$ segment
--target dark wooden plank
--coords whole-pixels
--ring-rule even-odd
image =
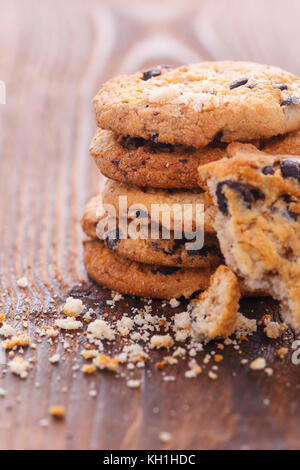
[[[41,324],[48,324],[60,308],[68,293],[75,293],[87,303],[98,305],[98,315],[108,310],[103,301],[110,293],[87,282],[82,262],[80,220],[85,202],[101,187],[101,178],[88,156],[88,146],[95,127],[90,100],[103,81],[113,75],[160,62],[175,64],[206,59],[244,59],[277,64],[299,74],[300,68],[297,52],[300,32],[297,23],[300,10],[299,1],[287,0],[283,6],[279,0],[255,1],[248,4],[235,0],[177,2],[173,1],[125,1],[33,0],[0,0],[0,77],[7,85],[7,105],[0,105],[1,128],[0,133],[0,307],[17,329],[28,318],[30,336]],[[49,364],[48,357],[57,349],[43,340],[36,350],[26,351],[25,358],[36,356],[37,362],[25,382],[5,372],[5,366],[0,366],[0,387],[7,391],[7,395],[0,399],[0,448],[114,449],[161,448],[189,449],[194,448],[225,449],[236,448],[299,448],[299,368],[291,363],[291,351],[284,360],[279,360],[276,352],[280,345],[290,345],[295,337],[288,331],[281,341],[268,340],[261,331],[241,346],[242,355],[229,346],[225,351],[217,382],[207,378],[207,369],[195,380],[184,379],[185,363],[169,370],[177,380],[165,383],[151,362],[141,374],[142,386],[139,390],[129,390],[123,381],[105,373],[87,377],[72,369],[76,359],[82,364],[79,354],[82,338],[70,340],[72,353],[64,353],[66,359],[56,366]],[[252,317],[260,318],[266,312],[278,313],[278,306],[270,300],[251,299],[242,302],[242,310]],[[255,372],[240,364],[241,357],[253,358],[263,355],[274,372],[272,378],[261,372]],[[40,427],[40,419],[49,418],[48,407],[57,402],[67,407],[67,418],[60,422],[51,421],[48,427]],[[128,311],[127,302],[139,306],[137,299],[126,299],[117,304],[115,315]],[[172,433],[172,441],[164,446],[157,437],[162,429]],[[15,281],[24,275],[28,277],[30,288],[25,291],[19,290]],[[88,395],[91,388],[99,393],[94,399]],[[155,311],[161,312],[161,303],[155,302]],[[206,350],[216,349],[213,343]],[[155,353],[157,361],[162,354]]]

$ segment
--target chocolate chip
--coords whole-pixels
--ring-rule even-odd
[[[296,221],[298,217],[298,214],[290,210],[290,204],[296,201],[293,201],[291,197],[287,194],[286,194],[282,196],[281,196],[272,204],[271,209],[272,211],[277,212],[280,210],[282,211],[282,204],[280,203],[284,202],[285,203],[284,210],[284,215],[286,215],[293,220]]]
[[[185,164],[189,161],[186,159],[180,159],[179,161],[184,164]]]
[[[281,161],[280,162],[280,167],[282,175],[285,178],[291,177],[292,178],[299,179],[299,167],[298,163],[292,160],[283,160]]]
[[[155,133],[151,135],[151,141],[153,142],[157,142],[157,141],[159,134],[157,133]]]
[[[293,105],[299,105],[299,98],[295,96],[291,96],[286,99],[287,100],[282,101],[280,105],[281,107]]]
[[[254,188],[256,189],[250,189],[251,192],[253,196],[255,201],[259,200],[263,200],[265,199],[265,195],[258,189]]]
[[[127,180],[128,179],[128,175],[126,171],[123,171],[124,180],[125,178]]]
[[[116,230],[112,230],[107,233],[106,238],[106,244],[111,251],[115,251],[115,247],[117,246],[120,241],[120,232],[119,228],[114,229]]]
[[[274,174],[274,170],[272,166],[266,166],[262,169],[262,173],[265,175],[272,175]]]
[[[235,80],[230,86],[230,90],[232,90],[246,84],[247,83],[249,79],[247,78],[242,78]]]
[[[247,88],[251,89],[255,88],[258,84],[256,83],[251,83],[247,85]]]
[[[180,257],[178,257],[176,261],[178,265],[179,264],[182,264],[182,258]]]
[[[119,166],[120,161],[118,160],[113,160],[113,163],[117,166]]]
[[[287,90],[288,90],[288,86],[285,84],[281,84],[273,86],[274,89],[278,89],[282,91]]]
[[[172,249],[173,253],[174,253],[180,249],[182,249],[187,241],[184,236],[183,238],[174,239]]]
[[[154,251],[160,251],[161,249],[161,244],[158,242],[152,242],[151,245],[151,249]]]
[[[144,146],[146,141],[144,139],[140,138],[136,138],[127,136],[128,137],[123,137],[123,139],[121,141],[121,145],[127,150],[135,150],[140,147]]]
[[[171,275],[177,272],[180,268],[174,267],[164,266],[157,268],[157,272],[166,276]]]
[[[252,205],[252,203],[259,199],[264,199],[264,194],[259,190],[250,188],[244,184],[228,180],[225,180],[219,183],[218,182],[216,193],[219,210],[225,215],[228,215],[228,204],[226,196],[223,193],[223,187],[226,186],[235,191],[239,192],[247,208],[250,209]]]
[[[148,69],[143,72],[142,80],[146,81],[154,77],[160,76],[163,70],[169,70],[170,68],[170,66],[166,65],[160,65],[150,69]]]
[[[146,211],[142,210],[136,210],[136,218],[143,219],[148,219],[148,213]]]

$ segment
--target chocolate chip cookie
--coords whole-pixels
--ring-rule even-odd
[[[122,75],[107,82],[93,100],[98,127],[113,131],[118,134],[171,144],[182,144],[187,146],[202,147],[217,139],[223,142],[246,141],[270,137],[300,129],[300,80],[294,75],[276,67],[245,62],[234,62],[205,62],[176,68],[158,67],[128,76]]]
[[[179,188],[192,189],[198,187],[197,181],[198,177],[197,169],[200,164],[204,164],[225,157],[226,153],[226,144],[217,143],[201,149],[183,146],[158,143],[140,138],[118,136],[110,131],[98,129],[90,147],[90,152],[102,174],[111,179],[143,187],[162,188]]]
[[[205,234],[203,249],[195,250],[187,250],[184,245],[191,241],[184,238],[178,239],[174,238],[174,234],[172,231],[169,239],[151,239],[151,234],[148,226],[144,228],[140,238],[131,238],[129,233],[127,238],[120,238],[120,228],[117,223],[116,229],[107,230],[104,238],[104,242],[109,249],[121,256],[137,262],[167,266],[176,266],[180,268],[205,268],[214,267],[221,263],[223,259],[218,244],[215,234]],[[99,239],[97,232],[97,224],[103,218],[108,216],[102,208],[102,196],[96,196],[90,200],[86,207],[81,223],[84,231],[86,235],[94,239]]]
[[[232,144],[227,149],[229,158],[199,167],[200,181],[206,180],[218,211],[215,221],[215,225],[221,248],[228,266],[236,272],[244,281],[246,288],[253,291],[258,288],[263,289],[281,302],[283,317],[296,331],[300,331],[300,198],[300,157],[285,155],[274,156],[258,150],[252,145]]]

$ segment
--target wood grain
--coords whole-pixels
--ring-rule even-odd
[[[107,290],[98,288],[87,280],[82,262],[80,219],[85,203],[101,187],[101,177],[88,156],[89,143],[95,128],[91,100],[105,79],[122,72],[128,72],[157,63],[177,64],[210,59],[243,59],[280,65],[300,75],[297,46],[300,38],[298,23],[300,8],[298,0],[255,0],[246,3],[239,0],[166,1],[32,0],[0,0],[0,79],[7,84],[7,105],[0,105],[0,307],[17,329],[22,329],[22,320],[29,319],[29,332],[32,337],[40,325],[49,323],[70,292],[82,298],[85,303],[96,307],[99,315],[108,310],[104,302],[110,295]],[[71,366],[82,363],[78,353],[79,337],[71,341],[72,353],[63,353],[61,342],[57,348],[66,358],[57,366],[51,365],[47,359],[56,349],[43,340],[35,350],[26,351],[25,357],[36,356],[38,361],[25,382],[5,372],[6,367],[0,365],[0,387],[7,391],[7,395],[0,399],[0,449],[136,449],[171,448],[175,449],[300,448],[299,367],[291,364],[290,352],[283,361],[278,359],[276,352],[281,344],[291,344],[295,336],[287,331],[282,341],[267,340],[261,331],[242,347],[243,355],[228,347],[217,381],[211,381],[205,373],[196,380],[184,380],[184,364],[173,370],[177,381],[168,383],[149,364],[142,374],[142,389],[129,391],[124,382],[104,373],[85,378]],[[242,302],[242,310],[252,317],[260,318],[265,312],[278,313],[278,306],[271,300],[251,299]],[[264,356],[275,374],[271,377],[240,365],[240,357]],[[43,428],[39,423],[42,418],[48,418],[48,407],[57,402],[67,407],[66,419]],[[173,437],[169,444],[162,445],[157,438],[161,430],[171,431]],[[125,304],[140,305],[135,298],[117,304],[115,315],[121,315],[127,308]],[[25,292],[18,287],[16,280],[23,276],[28,278],[30,286]],[[89,397],[91,388],[99,391],[96,398]],[[161,312],[160,303],[155,301],[155,311]]]

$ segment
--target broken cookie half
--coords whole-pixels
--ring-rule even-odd
[[[226,338],[234,332],[235,327],[238,317],[238,313],[240,294],[239,282],[236,276],[228,267],[221,265],[210,278],[210,284],[208,288],[198,296],[199,297],[191,302],[191,310],[192,326],[191,335],[193,339],[205,342],[215,338]]]
[[[228,158],[198,168],[201,185],[206,184],[218,210],[215,220],[215,228],[226,263],[243,281],[247,289],[254,292],[260,288],[281,301],[282,314],[286,322],[300,332],[300,156],[279,155],[275,156],[260,151],[252,145],[234,143],[227,147]]]

